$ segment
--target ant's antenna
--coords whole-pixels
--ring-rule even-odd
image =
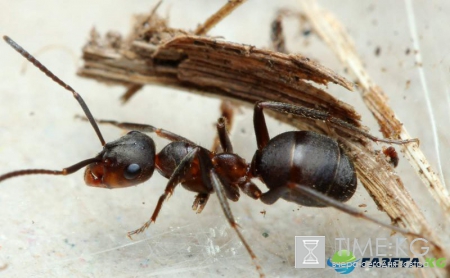
[[[362,135],[366,137],[375,142],[382,142],[390,144],[395,144],[399,145],[411,143],[415,143],[419,144],[419,139],[415,138],[403,140],[385,139],[374,136],[353,125],[346,122],[338,118],[332,117],[328,112],[295,105],[286,103],[271,101],[262,101],[255,105],[255,111],[259,110],[262,107],[277,111],[311,119],[321,120],[327,122],[337,125],[348,130],[353,131]],[[264,136],[268,138],[268,134]]]
[[[89,121],[94,129],[103,147],[106,143],[91,113],[86,104],[82,98],[75,90],[60,79],[49,70],[34,57],[14,41],[7,36],[3,36],[3,39],[13,48],[34,65],[43,72],[54,81],[67,90],[71,92],[80,105]]]
[[[61,170],[36,169],[32,169],[20,170],[7,173],[3,175],[0,175],[0,182],[4,181],[4,180],[20,176],[27,175],[34,175],[38,174],[45,175],[68,175],[74,173],[80,169],[92,163],[99,162],[101,161],[101,158],[96,157],[94,158],[89,158],[91,159],[84,160],[69,167],[65,168]]]

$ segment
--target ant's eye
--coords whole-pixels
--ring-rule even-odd
[[[141,172],[141,167],[137,164],[133,163],[134,164],[129,164],[124,173],[124,177],[129,180],[135,179]]]

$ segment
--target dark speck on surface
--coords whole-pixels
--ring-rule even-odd
[[[378,56],[380,55],[381,51],[381,47],[379,46],[377,46],[375,50],[375,55]]]

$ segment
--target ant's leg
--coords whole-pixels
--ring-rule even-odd
[[[209,200],[210,194],[206,193],[199,193],[195,198],[192,208],[197,214],[201,213],[206,205],[207,201]],[[232,186],[226,185],[225,188],[225,193],[227,197],[233,201],[238,201],[240,196],[239,191],[237,188]],[[212,187],[208,187],[213,191]]]
[[[221,146],[224,153],[233,153],[233,147],[227,131],[226,124],[226,119],[223,117],[222,117],[218,119],[217,128],[218,136],[220,143]]]
[[[261,278],[265,276],[260,265],[257,260],[257,258],[250,246],[240,232],[238,228],[239,227],[234,218],[230,209],[223,183],[222,182],[212,166],[211,160],[204,152],[200,152],[199,156],[201,173],[202,173],[202,177],[206,185],[211,187],[216,193],[223,211],[230,225],[235,231],[244,246],[251,257]]]
[[[173,194],[173,191],[178,184],[182,182],[187,168],[188,170],[193,160],[200,150],[201,149],[197,147],[191,152],[186,155],[174,171],[169,180],[164,192],[160,197],[152,215],[149,221],[146,222],[143,226],[136,230],[129,232],[127,236],[131,238],[131,235],[137,234],[143,232],[153,222],[155,222],[161,209],[163,203],[166,198]]]
[[[199,160],[201,177],[204,185],[213,193],[214,189],[211,184],[208,172],[209,170],[215,168],[210,157],[210,152],[205,149],[201,149],[198,156]],[[239,187],[235,184],[233,184],[226,180],[224,182],[222,179],[221,183],[223,186],[226,198],[227,198],[235,202],[239,200],[240,196]]]
[[[208,200],[209,200],[210,194],[204,193],[199,193],[196,197],[193,204],[192,208],[197,214],[201,213],[204,208],[205,207]]]
[[[227,137],[228,135],[225,131],[230,130],[234,122],[235,106],[231,101],[227,100],[223,100],[220,107],[221,113],[221,118],[225,118],[226,120],[223,127],[224,131],[226,134]],[[219,130],[219,124],[217,124],[218,134],[215,138],[211,150],[215,153],[226,152],[223,145],[222,141],[223,140],[219,138],[221,132],[223,132]],[[227,152],[231,152],[233,151],[229,151]],[[231,142],[230,145],[231,147]]]
[[[154,133],[160,137],[167,139],[171,141],[180,141],[185,142],[189,144],[196,145],[195,143],[181,136],[166,130],[159,128],[157,128],[151,125],[123,122],[119,122],[112,120],[102,120],[96,119],[95,121],[100,124],[108,124],[122,129],[138,131],[145,133]],[[75,116],[83,120],[86,120],[86,118],[82,116]]]
[[[225,196],[225,191],[222,183],[219,177],[216,173],[214,169],[210,169],[210,176],[212,185],[219,199],[220,204],[225,215],[231,227],[233,228],[252,259],[258,272],[260,273],[260,278],[265,276],[262,271],[261,267],[257,260],[257,258],[250,246],[245,239],[239,230],[239,226],[236,222],[229,206],[229,204]]]
[[[260,198],[262,194],[261,190],[252,182],[249,180],[246,181],[238,184],[239,188],[247,195],[252,198],[256,200]]]
[[[264,203],[268,205],[270,205],[274,204],[277,200],[283,196],[283,195],[288,189],[283,186],[284,187],[279,187],[271,189],[261,195],[260,200]]]
[[[362,218],[379,225],[406,235],[412,236],[418,238],[423,238],[423,235],[418,234],[399,227],[384,223],[375,218],[366,215],[362,212],[350,206],[338,201],[323,194],[309,187],[293,183],[288,184],[289,189],[298,191],[312,199],[313,199],[327,206],[333,207],[339,210],[349,214],[355,217]],[[433,241],[427,240],[437,247],[438,247]]]
[[[257,143],[258,150],[262,149],[266,146],[270,139],[266,123],[264,114],[263,113],[263,107],[262,102],[259,102],[255,104],[254,108],[254,112],[253,121],[255,132]]]
[[[418,138],[405,140],[400,140],[384,139],[376,137],[366,132],[359,128],[340,119],[333,117],[327,112],[304,107],[285,103],[268,101],[266,102],[258,102],[255,106],[255,120],[257,111],[262,115],[262,120],[264,120],[264,116],[262,114],[262,109],[265,108],[280,112],[285,113],[296,115],[307,118],[325,121],[339,126],[346,129],[360,134],[366,137],[375,142],[381,142],[393,144],[404,144],[414,142],[418,143],[419,142]],[[255,122],[255,130],[257,128]]]

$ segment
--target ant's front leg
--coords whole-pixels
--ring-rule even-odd
[[[132,235],[137,234],[142,232],[149,227],[152,222],[155,222],[162,207],[164,200],[172,195],[175,188],[179,183],[183,182],[185,174],[189,171],[186,171],[190,168],[193,160],[199,152],[200,148],[196,147],[193,151],[187,154],[176,168],[170,178],[164,192],[160,197],[158,201],[157,205],[151,217],[143,226],[136,230],[132,231],[127,234],[130,239]]]
[[[154,127],[155,126],[145,124],[133,123],[123,122],[119,122],[112,120],[107,120],[95,119],[96,122],[100,124],[107,124],[123,129],[133,131],[139,131],[145,133],[154,133],[160,137],[167,139],[171,141],[180,141],[185,142],[189,144],[196,145],[195,143],[191,141],[186,138],[179,135],[163,129]],[[83,120],[87,120],[87,118],[83,116],[75,116]]]

